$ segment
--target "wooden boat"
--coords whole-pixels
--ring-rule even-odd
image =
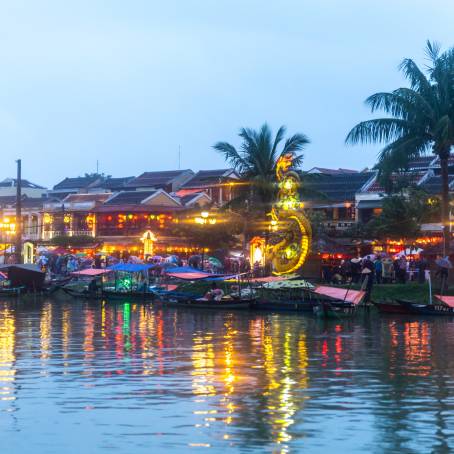
[[[36,265],[30,264],[5,264],[0,266],[0,271],[6,273],[8,282],[8,286],[0,287],[0,295],[7,296],[17,296],[26,293],[31,293],[36,294],[42,292],[44,288],[45,273]]]
[[[75,298],[90,299],[119,300],[130,299],[144,301],[152,301],[156,296],[154,292],[135,291],[127,292],[110,290],[99,289],[95,291],[91,291],[87,288],[76,288],[68,286],[64,286],[60,288],[63,292]]]
[[[374,306],[377,308],[380,313],[401,314],[410,314],[411,312],[407,307],[401,304],[400,304],[396,301],[387,301],[383,302],[373,302]]]
[[[17,287],[0,287],[0,297],[17,297],[24,293],[27,289],[23,286],[19,286]]]
[[[285,312],[289,311],[306,312],[312,312],[316,302],[311,292],[315,287],[305,280],[285,279],[281,278],[278,280],[267,280],[264,285],[259,286],[255,286],[254,290],[257,294],[257,301],[252,304],[252,308],[256,310],[264,310],[276,312]],[[262,278],[263,281],[268,278]]]
[[[287,311],[296,312],[313,312],[313,309],[317,302],[313,299],[297,299],[291,300],[265,299],[259,298],[251,304],[251,308],[255,310],[263,310],[277,312],[289,312]]]
[[[408,311],[408,314],[424,315],[437,316],[454,316],[454,297],[436,296],[436,299],[430,304],[418,303],[410,301],[403,299],[397,299],[396,302]]]
[[[333,318],[335,319],[351,317],[355,315],[357,307],[363,300],[366,292],[361,290],[355,290],[326,286],[318,286],[312,291],[317,297],[313,310],[315,315],[321,318]]]
[[[235,310],[242,309],[242,310],[249,309],[254,301],[253,299],[245,298],[234,298],[229,295],[223,297],[219,300],[212,300],[204,298],[190,298],[174,295],[169,295],[165,297],[163,296],[157,298],[153,303],[156,304],[160,304],[168,306],[182,307],[194,309],[200,308],[201,309],[226,309],[230,310],[235,309]]]

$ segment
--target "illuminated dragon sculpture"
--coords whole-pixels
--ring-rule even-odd
[[[267,255],[271,260],[273,267],[273,273],[279,275],[295,272],[304,264],[309,251],[312,233],[310,223],[303,213],[303,204],[300,200],[298,190],[300,186],[300,178],[298,174],[292,167],[294,157],[293,153],[287,153],[279,158],[276,167],[276,174],[279,188],[277,200],[270,213],[271,221],[272,238],[268,245]]]

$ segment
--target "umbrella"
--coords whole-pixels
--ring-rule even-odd
[[[218,259],[215,257],[208,257],[207,261],[208,260],[213,266],[220,268],[223,266],[219,259]]]
[[[439,267],[444,268],[451,269],[452,267],[452,265],[448,257],[443,257],[445,258],[437,259],[435,262]]]

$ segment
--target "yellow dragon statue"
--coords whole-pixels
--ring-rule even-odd
[[[288,153],[281,156],[276,165],[276,174],[279,188],[277,200],[270,213],[272,235],[267,248],[267,255],[270,259],[273,267],[273,274],[280,275],[295,272],[304,264],[309,251],[312,234],[310,223],[303,213],[303,204],[300,200],[298,190],[300,186],[300,177],[293,167],[294,153]]]

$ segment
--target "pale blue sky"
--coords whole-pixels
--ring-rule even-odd
[[[446,47],[454,44],[452,32],[454,5],[453,0],[316,0],[142,0],[0,0],[0,142],[2,161],[0,179],[14,174],[14,159],[23,158],[24,176],[37,183],[51,186],[65,176],[75,176],[94,170],[99,158],[101,171],[117,176],[134,175],[145,171],[177,168],[179,144],[182,151],[182,168],[202,169],[225,167],[225,162],[210,148],[217,140],[228,140],[237,145],[236,134],[240,126],[259,127],[265,120],[275,129],[284,123],[290,132],[303,131],[313,140],[306,152],[305,168],[315,166],[360,168],[374,164],[377,148],[344,147],[344,136],[354,124],[369,115],[362,102],[372,92],[395,88],[403,82],[396,68],[402,57],[413,57],[423,64],[423,48],[427,38],[439,41]]]

